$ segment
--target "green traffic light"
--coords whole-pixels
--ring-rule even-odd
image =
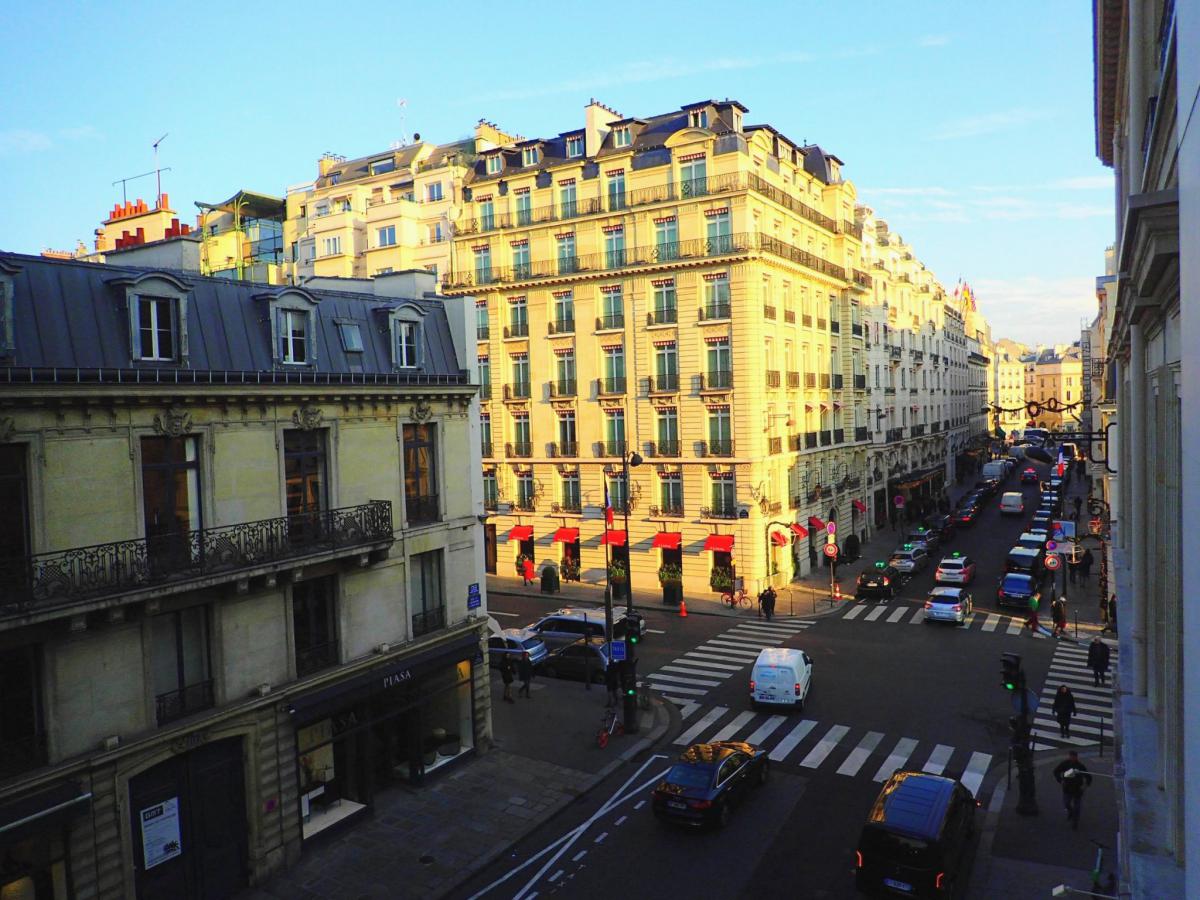
[[[1006,690],[1013,691],[1015,690],[1015,684],[1011,682],[1006,682],[1004,686],[1005,686]]]
[[[636,692],[636,689],[632,688],[626,690],[627,697],[628,696],[634,696]]]

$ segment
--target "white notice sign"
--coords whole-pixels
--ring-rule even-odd
[[[144,868],[148,870],[159,864],[181,855],[181,844],[177,796],[163,802],[141,810],[140,814],[144,857]]]

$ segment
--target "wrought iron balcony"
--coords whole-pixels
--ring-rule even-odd
[[[206,680],[175,691],[165,693],[156,696],[156,722],[160,726],[212,707],[214,703],[213,680]]]
[[[728,320],[731,316],[731,304],[727,303],[709,303],[704,306],[700,307],[698,313],[698,321],[723,320]]]
[[[702,519],[736,519],[738,515],[736,504],[723,503],[709,507],[702,507],[699,512]]]
[[[766,385],[770,388],[778,388],[781,384],[781,373],[777,370],[766,370]]]
[[[477,326],[477,340],[482,341],[490,340],[490,326]]]
[[[773,455],[782,453],[782,437],[771,437],[769,440],[769,453]]]
[[[681,447],[679,440],[662,440],[664,441],[650,442],[649,447],[650,455],[656,457],[680,457]]]
[[[548,335],[556,335],[571,334],[575,332],[575,322],[574,318],[558,318],[547,323]]]
[[[304,647],[296,646],[296,666],[298,678],[338,665],[338,644],[336,640],[314,644]]]
[[[601,441],[596,443],[596,456],[604,458],[613,457],[623,457],[627,450],[627,443],[623,440],[618,441]]]
[[[864,441],[869,440],[869,429],[865,426],[857,426],[855,429],[855,441]]]
[[[823,447],[832,445],[832,434],[830,430],[820,430],[820,445]]]
[[[841,229],[842,233],[851,235],[861,241],[863,233],[862,225],[844,220],[841,223]]]
[[[626,392],[626,376],[611,376],[596,379],[596,390],[598,395],[611,395],[622,394]]]
[[[138,538],[39,554],[15,560],[0,560],[0,616],[16,615],[123,595],[175,593],[198,581],[230,580],[277,569],[291,561],[394,541],[390,501],[371,501],[355,506],[177,533],[153,538]]]
[[[489,441],[485,442],[481,442],[481,454],[483,458],[492,458],[494,454],[494,447],[493,442]]]
[[[923,424],[916,424],[911,427],[911,435],[914,437],[919,437],[924,436],[927,427]]]
[[[857,390],[866,390],[866,374],[855,374],[853,377],[853,387]]]
[[[853,281],[855,285],[865,288],[871,288],[873,284],[873,279],[868,273],[855,269],[853,272]]]
[[[655,517],[667,517],[676,518],[684,516],[684,508],[682,503],[665,503],[660,506],[651,506],[648,511],[650,516]]]
[[[719,439],[702,442],[703,450],[703,455],[707,456],[722,457],[729,457],[733,456],[733,442],[729,439]]]
[[[504,326],[503,333],[505,338],[519,338],[528,337],[529,331],[528,322],[519,322]]]
[[[578,443],[575,441],[558,441],[550,444],[550,456],[555,457],[578,457]]]
[[[509,457],[522,458],[528,458],[532,456],[532,443],[527,441],[514,442],[506,443],[505,448],[505,455]]]
[[[763,310],[764,318],[770,320],[775,320],[777,317],[777,310],[775,306],[769,305],[764,305]]]
[[[676,306],[666,306],[668,307],[657,308],[647,314],[647,325],[675,324],[678,320],[678,312]]]
[[[485,510],[494,512],[498,509],[499,501],[498,496],[485,494],[483,505]]]
[[[492,385],[489,383],[485,383],[480,385],[479,391],[481,400],[490,400],[492,396]]]
[[[936,433],[941,432],[942,426],[940,421],[935,421],[930,424],[930,429],[931,433]]]
[[[732,388],[732,372],[729,370],[715,370],[700,374],[700,390],[725,390]]]
[[[445,607],[438,607],[413,614],[412,636],[417,637],[422,636],[445,627],[446,621]]]
[[[650,379],[651,391],[656,392],[676,392],[679,388],[679,376],[677,372],[668,372],[670,373],[657,374]]]
[[[788,371],[786,377],[786,383],[788,388],[798,388],[800,385],[800,372]]]
[[[841,444],[845,442],[845,433],[844,429],[834,429],[833,434],[833,438],[834,444]]]
[[[623,313],[610,313],[596,318],[595,330],[600,331],[624,329],[625,325],[625,318]]]
[[[519,497],[513,501],[512,506],[513,511],[520,512],[536,512],[537,505],[534,496],[528,496],[526,497]]]
[[[892,360],[899,360],[902,355],[902,348],[897,346],[891,346],[888,348],[889,356]]]
[[[439,499],[439,495],[411,495],[405,494],[405,503],[406,519],[409,525],[418,525],[436,522],[441,519]]]
[[[812,449],[817,447],[818,439],[818,435],[816,431],[809,431],[804,433],[804,443],[805,449]]]
[[[894,395],[896,390],[894,386],[885,386],[883,390],[885,395]]]
[[[568,513],[569,514],[577,514],[581,512],[581,504],[578,498],[574,498],[551,503],[551,512],[554,514]]]
[[[925,358],[925,353],[921,350],[915,350],[911,351],[915,362],[919,363],[923,363]]]
[[[796,323],[796,314],[794,310],[789,309],[785,309],[784,314],[784,319],[785,323]]]
[[[549,382],[549,392],[551,397],[571,397],[577,395],[577,383],[575,379],[557,379]]]
[[[527,381],[519,381],[504,385],[504,400],[528,399],[530,396],[530,383]]]

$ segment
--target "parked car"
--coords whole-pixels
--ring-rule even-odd
[[[905,538],[905,542],[920,543],[924,544],[927,552],[931,552],[941,546],[941,539],[939,533],[926,525],[917,525],[910,530]]]
[[[976,520],[978,513],[978,507],[974,505],[968,504],[959,507],[955,512],[953,518],[956,525],[960,527],[966,527],[972,525]]]
[[[964,626],[973,609],[973,601],[970,593],[963,588],[938,586],[932,589],[924,604],[924,622],[929,623],[936,621],[950,621]]]
[[[590,678],[593,682],[602,683],[610,660],[610,645],[579,638],[575,643],[560,647],[550,654],[543,663],[542,670],[546,676],[582,680]]]
[[[502,629],[501,633],[489,636],[488,653],[491,666],[498,667],[505,656],[509,657],[514,665],[521,656],[528,652],[532,664],[536,667],[540,666],[548,656],[548,650],[538,634],[527,628]]]
[[[697,827],[708,826],[722,827],[728,823],[732,808],[742,801],[750,788],[767,782],[769,775],[769,759],[767,751],[744,742],[722,741],[689,746],[654,789],[652,796],[652,809],[657,818]]]
[[[974,490],[982,492],[986,496],[992,496],[998,491],[1001,485],[1000,479],[996,478],[985,478],[976,482]]]
[[[1029,575],[1036,578],[1042,574],[1044,552],[1020,546],[1014,546],[1006,557],[1005,566],[1005,572],[1015,572]]]
[[[897,771],[887,781],[870,811],[856,850],[856,887],[861,892],[928,898],[950,898],[966,887],[977,804],[970,791],[957,779],[916,771]]]
[[[1033,467],[1027,467],[1022,471],[1020,479],[1022,484],[1035,484],[1039,483],[1039,476],[1037,470]]]
[[[956,584],[965,585],[970,583],[974,580],[976,573],[976,562],[971,558],[956,552],[952,556],[943,558],[938,565],[935,571],[935,584]]]
[[[528,627],[540,636],[551,652],[587,636],[596,641],[603,641],[605,636],[605,619],[603,610],[571,608],[561,608],[543,617]],[[614,618],[613,634],[614,638],[623,638],[627,629],[626,615]],[[640,637],[644,637],[646,626],[645,619],[635,613],[635,619]]]
[[[936,532],[941,539],[943,544],[947,543],[952,540],[955,534],[955,525],[952,517],[948,514],[938,514],[927,517],[926,524],[930,530]]]
[[[1016,546],[1039,551],[1044,551],[1048,535],[1044,532],[1026,532],[1019,535]]]
[[[906,544],[892,553],[888,563],[902,575],[910,576],[924,569],[928,562],[928,554],[922,549],[911,544]]]
[[[762,649],[752,668],[749,687],[752,708],[757,709],[759,704],[787,705],[802,712],[811,688],[812,678],[812,660],[805,651],[793,648],[771,647]]]
[[[857,578],[855,595],[855,599],[892,599],[896,596],[896,592],[901,578],[898,570],[885,561],[878,561],[871,567],[863,571]]]
[[[1030,598],[1036,596],[1040,599],[1040,594],[1035,579],[1030,575],[1010,572],[1001,577],[997,590],[997,605],[1002,606],[1014,606],[1024,610],[1028,610]]]
[[[1007,492],[1002,495],[999,507],[1001,515],[1024,514],[1024,500],[1023,495],[1019,492]]]

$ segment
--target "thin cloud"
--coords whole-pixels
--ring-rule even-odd
[[[919,46],[925,48],[932,48],[945,46],[950,43],[950,39],[948,35],[940,34],[929,34],[921,37],[918,42]]]
[[[1111,190],[1113,186],[1113,177],[1109,175],[1095,175],[1060,179],[1052,182],[1047,186],[1054,189],[1069,190],[1087,190],[1100,189]]]
[[[862,194],[873,194],[893,196],[950,196],[954,193],[947,188],[935,186],[916,186],[912,187],[895,187],[869,188],[865,187],[860,189]]]
[[[0,154],[21,154],[45,151],[53,147],[53,142],[49,135],[39,131],[24,129],[11,129],[0,132]]]
[[[63,128],[59,129],[58,134],[63,139],[74,142],[103,140],[104,135],[92,125],[88,124],[83,125]]]
[[[971,285],[992,328],[993,339],[1005,337],[1029,344],[1077,340],[1083,322],[1094,318],[1096,310],[1093,274],[1053,278],[1030,276],[1013,279],[971,279]]]
[[[933,140],[952,140],[982,136],[1008,130],[1047,118],[1051,115],[1050,111],[1027,108],[1015,109],[965,117],[944,123],[929,136]]]

